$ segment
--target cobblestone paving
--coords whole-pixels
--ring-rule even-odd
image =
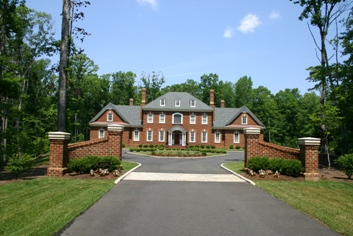
[[[173,173],[163,173],[143,172],[134,172],[130,174],[123,180],[151,181],[178,181],[201,182],[245,182],[245,181],[238,177],[234,175],[230,174],[195,174]]]

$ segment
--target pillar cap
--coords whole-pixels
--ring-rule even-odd
[[[304,138],[298,138],[298,143],[299,145],[303,145],[308,146],[306,145],[319,146],[320,144],[320,138],[306,137],[302,137]]]
[[[123,125],[115,124],[109,124],[107,127],[108,131],[122,131],[124,130],[124,126]]]
[[[249,127],[251,128],[244,128],[244,133],[247,134],[259,134],[261,133],[261,129],[259,128]]]
[[[50,140],[52,139],[63,140],[69,140],[70,138],[70,133],[62,132],[58,131],[56,132],[50,132],[49,131],[48,136]]]

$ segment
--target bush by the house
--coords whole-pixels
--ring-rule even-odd
[[[100,162],[111,162],[112,164],[109,169],[109,171],[114,171],[112,170],[118,169],[121,163],[120,162],[116,157],[110,156],[101,157],[95,156],[88,156],[78,159],[71,159],[68,164],[68,171],[70,172],[74,172],[82,174],[85,173],[89,173],[91,169],[96,169],[97,164]]]
[[[271,158],[269,162],[269,166],[268,168],[273,171],[275,172],[277,171],[281,173],[283,173],[283,168],[285,159],[281,158],[272,158],[272,160]]]
[[[260,170],[264,170],[268,169],[269,165],[269,159],[268,157],[264,157],[258,156],[260,157],[251,158],[249,159],[248,164],[248,168],[249,168],[255,172],[258,172]]]
[[[15,175],[16,180],[22,172],[23,173],[24,173],[34,165],[35,158],[28,154],[25,154],[20,157],[17,155],[12,156],[5,167],[5,170],[8,172],[14,173]]]
[[[234,149],[234,145],[232,144],[230,144],[229,149]]]
[[[353,174],[353,153],[351,154],[347,154],[338,158],[335,162],[341,170],[345,172],[349,179],[351,179]]]
[[[241,149],[241,146],[236,146],[236,148],[237,150]]]

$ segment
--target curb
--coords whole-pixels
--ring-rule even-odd
[[[230,172],[240,178],[253,185],[254,187],[256,184],[254,182],[235,172],[231,170],[224,166],[225,163],[221,164],[221,167],[226,170]]]
[[[139,165],[135,167],[127,172],[123,175],[119,177],[119,178],[114,181],[114,184],[117,184],[132,172],[141,166],[141,163],[135,162],[131,162],[134,163],[138,164]]]

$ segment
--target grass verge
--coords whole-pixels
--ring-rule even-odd
[[[92,205],[97,201],[114,186],[114,180],[75,180],[60,178],[48,178],[44,177],[30,180],[17,181],[9,184],[0,185],[0,235],[34,235],[38,236],[45,235],[51,235],[60,230]],[[138,164],[123,161],[123,168],[128,171]]]
[[[317,182],[305,181],[272,181],[258,180],[256,181],[256,186],[262,188],[263,190],[313,218],[317,219],[332,229],[341,234],[346,235],[353,235],[353,184],[344,182],[332,181],[326,181],[322,180]],[[229,162],[224,165],[237,173],[242,173],[243,166],[243,162]]]

